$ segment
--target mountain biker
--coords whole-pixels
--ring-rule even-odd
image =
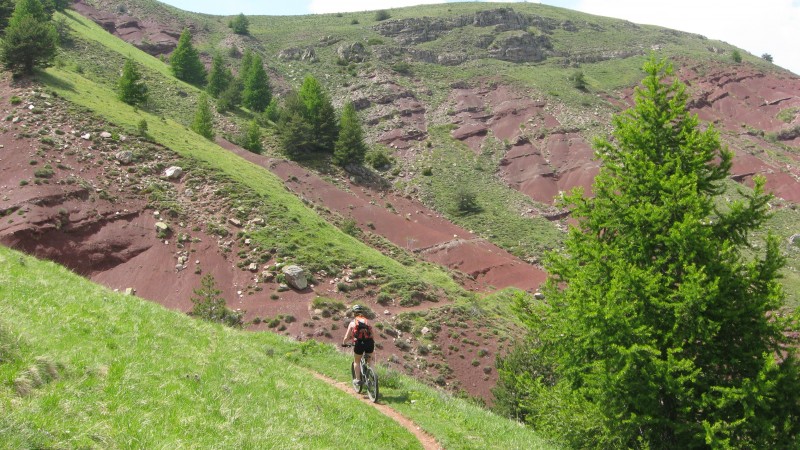
[[[353,370],[356,378],[352,380],[354,387],[362,384],[360,369],[360,364],[362,357],[366,352],[368,360],[374,350],[374,340],[372,336],[372,330],[367,319],[364,315],[367,308],[357,304],[352,307],[354,318],[349,324],[342,342],[343,346],[347,345],[350,340],[353,344],[354,357]]]

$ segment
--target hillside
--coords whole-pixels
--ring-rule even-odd
[[[35,80],[3,81],[0,95],[7,122],[0,137],[4,194],[0,201],[0,243],[57,262],[94,281],[185,312],[202,275],[212,273],[232,308],[244,310],[249,330],[272,330],[300,340],[338,341],[343,328],[342,307],[359,301],[371,307],[383,332],[379,359],[390,367],[434,384],[491,401],[494,357],[507,351],[517,332],[509,309],[510,287],[533,292],[546,277],[539,263],[547,250],[558,249],[569,217],[552,202],[559,192],[589,186],[598,167],[591,146],[592,138],[609,132],[610,117],[630,105],[642,62],[651,51],[672,59],[692,93],[692,109],[722,132],[722,139],[736,154],[729,198],[748,186],[754,174],[764,174],[777,197],[769,229],[786,240],[786,290],[791,304],[800,303],[800,252],[797,245],[800,164],[800,78],[748,54],[739,65],[729,58],[735,47],[699,36],[533,4],[463,3],[390,10],[390,19],[377,22],[374,12],[296,17],[251,17],[250,37],[231,34],[226,18],[186,13],[150,0],[119,3],[85,0],[63,15],[71,36],[54,65]],[[286,162],[270,129],[261,156],[243,150],[236,145],[250,112],[214,116],[219,138],[212,144],[187,129],[200,91],[171,77],[165,61],[183,27],[191,28],[206,63],[218,51],[235,71],[245,47],[263,56],[276,92],[284,95],[310,73],[322,80],[338,106],[352,100],[359,109],[371,147],[389,152],[394,162],[388,169],[348,173],[333,168],[325,161]],[[116,101],[113,88],[126,56],[141,65],[152,96],[145,108],[136,109]],[[313,278],[308,290],[285,289],[281,267],[300,263]],[[454,195],[466,185],[481,207],[467,215],[454,210]],[[570,79],[579,70],[585,77],[586,89],[577,89]],[[169,179],[164,170],[180,166],[184,175]],[[147,136],[135,131],[142,118],[149,124]],[[159,234],[155,223],[164,222],[170,229]]]
[[[347,358],[326,345],[296,342],[270,333],[248,333],[195,320],[155,304],[102,288],[50,262],[42,262],[0,246],[0,444],[5,448],[337,448],[361,445],[365,440],[380,448],[422,448],[412,433],[353,397],[317,379],[314,370],[339,380],[347,379]],[[466,401],[447,396],[381,367],[383,402],[414,421],[446,448],[486,448],[497,445],[507,448],[551,448],[529,430]]]

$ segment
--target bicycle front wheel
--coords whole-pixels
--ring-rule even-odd
[[[365,368],[365,385],[367,389],[367,393],[369,398],[372,402],[376,402],[378,397],[379,388],[378,387],[378,378],[376,372],[371,368]]]

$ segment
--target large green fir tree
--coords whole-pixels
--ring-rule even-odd
[[[147,99],[147,94],[148,90],[146,84],[142,81],[142,77],[135,63],[132,59],[128,58],[124,64],[122,74],[118,80],[117,85],[118,98],[124,102],[133,105],[139,105],[145,103]]]
[[[48,14],[44,10],[39,0],[19,0],[9,20],[0,44],[0,61],[6,69],[10,70],[16,75],[32,74],[34,67],[48,67],[55,56],[57,49],[57,34]]]
[[[343,108],[340,120],[339,134],[335,146],[333,158],[333,162],[340,166],[344,166],[352,164],[359,165],[363,163],[366,154],[367,148],[363,135],[363,130],[355,108],[352,102],[348,102]]]
[[[578,222],[570,231],[564,252],[548,256],[546,302],[519,301],[521,315],[531,329],[526,348],[500,366],[504,402],[540,431],[580,448],[800,448],[800,380],[792,331],[797,329],[796,316],[780,313],[784,297],[778,278],[783,261],[776,238],[769,237],[760,255],[746,257],[750,234],[767,220],[769,196],[763,192],[763,179],[758,179],[751,194],[743,193],[744,199],[726,203],[719,198],[731,166],[732,154],[720,145],[719,135],[712,126],[700,127],[696,116],[687,112],[685,89],[666,62],[651,59],[643,66],[647,75],[637,92],[635,106],[614,118],[614,137],[596,142],[597,154],[604,164],[594,183],[594,198],[585,198],[579,190],[563,199]]]
[[[270,85],[269,78],[263,66],[263,62],[260,56],[254,55],[247,68],[243,68],[243,84],[242,101],[243,105],[255,112],[263,112],[270,103],[272,96],[272,90]]]
[[[192,130],[210,140],[214,138],[215,134],[213,128],[213,117],[207,95],[204,93],[199,97],[195,114],[191,127]]]
[[[304,110],[303,115],[311,129],[311,133],[309,141],[315,150],[329,152],[333,152],[338,133],[338,125],[335,110],[328,95],[317,79],[309,74],[305,79],[298,93],[299,98],[302,102],[304,106]]]
[[[170,64],[173,75],[177,78],[191,84],[202,86],[206,83],[206,71],[198,53],[191,43],[191,34],[188,28],[183,30],[176,48],[170,57]]]

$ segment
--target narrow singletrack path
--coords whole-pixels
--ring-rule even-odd
[[[317,378],[359,399],[363,402],[374,407],[383,414],[392,419],[416,436],[419,441],[425,450],[440,450],[443,448],[438,444],[433,436],[423,430],[416,424],[412,421],[391,408],[387,405],[378,403],[374,403],[367,398],[355,392],[352,387],[348,383],[337,381],[319,373],[312,371],[312,374]]]

